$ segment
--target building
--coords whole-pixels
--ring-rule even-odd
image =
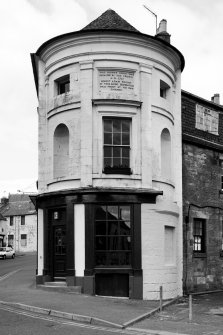
[[[35,200],[38,212],[38,248],[37,283],[56,280],[65,280],[69,286],[80,286],[83,293],[113,296],[124,296],[140,299],[158,299],[160,286],[163,287],[164,299],[172,298],[182,294],[182,233],[181,90],[180,79],[184,64],[184,59],[181,53],[170,44],[170,36],[166,30],[166,21],[162,19],[156,37],[142,34],[112,10],[108,10],[80,31],[72,32],[53,38],[40,46],[36,53],[31,54],[34,76],[39,103],[38,109],[39,123],[39,159],[38,194]]]
[[[30,199],[29,194],[18,193],[20,194],[10,194],[8,198],[4,198],[1,204],[0,212],[6,219],[7,233],[5,238],[5,242],[7,246],[12,246],[16,252],[29,252],[37,250],[37,214],[34,206]]]
[[[187,92],[182,91],[182,116],[183,150],[183,205],[184,239],[184,293],[210,290],[223,289],[223,206],[222,202],[223,196],[223,106],[220,106],[219,95],[215,94],[211,102]]]
[[[0,212],[0,247],[5,246],[5,238],[7,229],[6,218],[4,218],[4,217]]]

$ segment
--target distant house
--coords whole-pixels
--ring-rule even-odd
[[[0,247],[4,246],[5,244],[5,239],[7,228],[6,218],[0,213]]]
[[[4,199],[4,201],[1,201],[0,213],[6,218],[6,225],[7,233],[5,239],[5,244],[13,247],[17,252],[20,251],[24,252],[35,251],[37,250],[37,217],[35,208],[28,194],[10,194],[8,199]]]

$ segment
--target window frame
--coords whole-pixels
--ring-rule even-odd
[[[170,86],[164,81],[160,79],[160,97],[164,99],[167,99],[169,94]]]
[[[132,122],[132,118],[128,117],[120,117],[108,116],[104,116],[102,119],[103,137],[103,170],[102,172],[106,174],[124,174],[128,175],[132,174],[131,167],[130,169],[131,163],[131,144]],[[113,122],[117,120],[120,121],[121,125],[121,131],[116,134],[120,134],[120,138],[122,143],[122,136],[124,133],[128,134],[128,138],[129,144],[115,144],[113,143],[115,131],[114,130]],[[115,166],[113,163],[113,159],[115,158],[120,159],[122,163],[123,158],[128,160],[128,166]],[[107,121],[112,121],[112,130],[111,132],[105,132],[105,122]],[[122,131],[122,121],[128,121],[129,125],[129,132],[125,131],[127,132]],[[111,144],[105,143],[105,133],[109,134],[110,133],[112,142]],[[107,148],[111,148],[111,155],[110,157],[106,157],[105,155],[105,149]],[[120,148],[120,156],[115,157],[114,154],[114,148]],[[111,166],[106,166],[105,161],[106,158],[111,158],[112,164]],[[128,157],[123,156],[123,149],[127,149],[128,151]]]
[[[14,224],[13,216],[10,216],[10,226],[13,226]]]
[[[132,204],[120,203],[119,204],[115,203],[108,203],[104,204],[97,204],[94,208],[94,268],[132,268],[133,258],[134,243],[133,242],[133,208]],[[129,220],[124,220],[130,223],[130,234],[121,234],[120,225],[121,220],[120,215],[120,207],[129,207],[130,214],[129,216]],[[108,218],[108,207],[118,207],[118,216],[117,223],[119,234],[115,235],[109,233],[109,223],[114,221]],[[106,207],[106,219],[101,219],[101,220],[96,217],[96,210],[100,207]],[[120,248],[122,241],[121,243],[123,237],[130,238],[130,248],[128,249]],[[105,234],[97,234],[97,229],[96,225],[100,222],[105,222]],[[109,248],[111,237],[117,237],[116,241],[118,241],[118,245],[119,249],[113,249]],[[104,240],[106,245],[106,249],[97,249],[97,239],[101,237]],[[105,255],[105,264],[97,264],[97,254]],[[121,264],[121,255],[125,255],[129,254],[128,255],[129,259],[129,264]],[[111,258],[110,258],[112,254],[115,254],[119,261],[118,264],[109,264],[109,260],[111,263]]]
[[[21,215],[21,225],[25,225],[25,215]]]
[[[69,75],[65,75],[55,80],[56,86],[56,95],[67,94],[69,91],[70,93],[70,75],[68,74]],[[67,86],[68,84],[68,88]]]
[[[206,220],[204,219],[198,218],[194,218],[193,223],[193,253],[196,254],[205,254],[206,252]],[[199,222],[200,226],[201,227],[196,227],[196,224],[197,226]],[[199,231],[197,230],[200,230],[200,233],[195,233]],[[197,238],[197,241],[195,241],[195,238]],[[195,249],[195,246],[197,246],[197,249]],[[200,245],[200,250],[199,248]],[[199,239],[200,237],[200,241]]]
[[[27,247],[27,234],[21,234],[20,237],[20,243],[21,247]],[[24,239],[23,236],[26,236]],[[23,244],[24,242],[24,246]]]

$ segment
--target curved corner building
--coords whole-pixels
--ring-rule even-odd
[[[166,21],[162,20],[158,33],[155,37],[143,34],[138,31],[112,10],[108,10],[82,30],[55,37],[41,45],[35,54],[31,54],[34,75],[39,103],[38,111],[39,119],[39,159],[38,194],[36,201],[38,212],[38,262],[36,279],[39,284],[51,281],[64,280],[68,286],[78,286],[82,293],[112,296],[124,296],[136,299],[158,299],[161,285],[164,299],[172,298],[182,294],[182,243],[181,108],[181,72],[184,66],[184,59],[181,53],[169,43],[170,35],[165,31]]]

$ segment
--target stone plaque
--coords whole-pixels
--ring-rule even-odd
[[[134,73],[133,71],[117,70],[100,70],[99,73],[99,93],[107,92],[122,93],[134,93]]]

